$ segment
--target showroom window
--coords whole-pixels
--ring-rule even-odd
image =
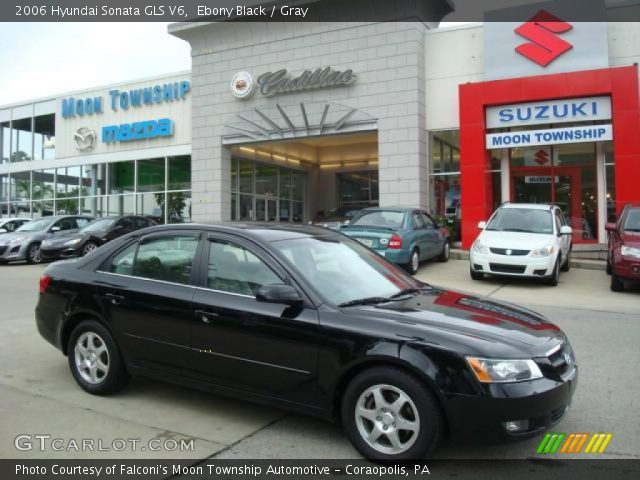
[[[363,171],[343,173],[338,174],[338,183],[340,203],[341,206],[355,205],[358,206],[374,206],[378,205],[379,196],[378,179],[378,170],[371,171]]]
[[[460,241],[461,209],[460,145],[459,129],[430,132],[430,177],[431,212],[439,223],[448,227],[453,241]]]
[[[607,141],[604,145],[604,153],[605,157],[604,161],[605,167],[605,182],[607,222],[616,222],[617,218],[615,202],[615,170],[613,146],[613,141]]]
[[[11,163],[27,161],[32,159],[33,151],[33,143],[32,118],[28,118],[11,120],[11,154],[10,159]]]

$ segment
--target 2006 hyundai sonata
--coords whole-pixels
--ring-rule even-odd
[[[371,250],[341,234],[312,226],[232,225],[164,225],[139,231],[107,244],[84,258],[50,264],[41,278],[36,317],[40,334],[65,354],[76,382],[89,393],[103,395],[122,389],[130,375],[143,375],[341,421],[352,443],[364,456],[379,460],[400,460],[427,456],[444,437],[463,433],[498,434],[512,438],[524,438],[537,434],[562,418],[567,411],[578,380],[574,354],[563,331],[536,313],[512,305],[430,286],[417,280]]]

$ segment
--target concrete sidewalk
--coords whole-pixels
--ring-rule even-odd
[[[603,271],[584,269],[572,269],[568,272],[561,272],[559,285],[555,287],[549,286],[533,279],[516,279],[491,277],[480,281],[471,280],[469,273],[469,262],[465,260],[451,260],[447,263],[431,262],[424,263],[416,276],[422,281],[443,287],[489,296],[493,298],[526,305],[558,307],[593,311],[637,314],[640,321],[640,289],[636,287],[623,292],[612,292],[609,287],[610,277]]]

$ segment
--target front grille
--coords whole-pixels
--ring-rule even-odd
[[[560,348],[554,351],[547,356],[548,365],[545,369],[550,373],[552,377],[556,377],[563,378],[571,374],[571,373],[575,367],[575,355],[569,343],[565,341]]]
[[[4,254],[8,247],[9,246],[4,245],[2,246],[0,246],[0,255]]]
[[[551,412],[550,417],[551,422],[554,423],[558,421],[563,417],[567,410],[567,406],[563,406],[561,407],[556,409]]]
[[[530,250],[509,249],[501,248],[496,248],[490,247],[491,254],[492,253],[501,255],[514,256],[524,256],[529,254]],[[506,252],[509,251],[509,253]]]
[[[514,265],[502,264],[490,263],[489,265],[491,271],[501,273],[506,273],[523,274],[526,269],[526,265]]]

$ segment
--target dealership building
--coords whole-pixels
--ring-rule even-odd
[[[560,204],[570,221],[575,249],[600,250],[606,241],[604,226],[629,201],[640,201],[640,107],[637,63],[640,59],[640,23],[567,22],[546,12],[533,12],[528,22],[500,22],[441,28],[426,22],[348,23],[180,23],[169,26],[169,33],[191,43],[193,71],[62,94],[57,97],[0,107],[0,198],[3,216],[81,212],[96,215],[139,213],[162,217],[167,222],[236,220],[304,222],[327,218],[336,207],[421,206],[449,224],[463,248],[470,248],[478,227],[504,201]]]

